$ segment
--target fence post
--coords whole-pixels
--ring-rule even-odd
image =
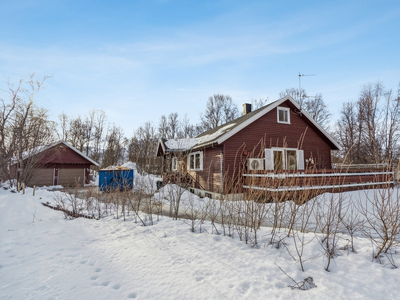
[[[33,188],[33,196],[35,196],[35,191],[36,185],[34,185]]]
[[[25,194],[25,183],[22,183],[23,194]]]

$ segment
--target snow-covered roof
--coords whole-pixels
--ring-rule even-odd
[[[23,160],[24,160],[30,157],[38,154],[59,144],[63,144],[71,149],[86,159],[93,164],[97,166],[99,166],[99,164],[72,146],[66,142],[61,140],[50,144],[46,145],[39,146],[27,151],[23,152],[22,156]],[[14,156],[11,160],[11,165],[15,165],[18,161],[18,157]]]
[[[203,134],[196,138],[176,139],[170,139],[164,142],[165,147],[167,151],[186,151],[197,147],[215,142],[217,138],[227,132],[237,124],[235,123],[228,123],[223,126],[221,126],[216,130],[207,134]]]
[[[40,146],[39,146],[27,151],[23,152],[22,155],[22,159],[24,160],[43,151],[47,149],[47,146],[42,146],[44,145]],[[13,165],[17,163],[18,162],[18,158],[19,157],[15,156],[11,158],[11,165]]]
[[[191,149],[194,146],[198,143],[198,139],[196,138],[188,138],[186,139],[170,139],[166,141],[165,140],[165,145],[169,150],[176,151],[183,151]]]
[[[160,144],[162,147],[164,152],[175,151],[182,151],[193,150],[201,147],[208,146],[214,143],[220,144],[222,143],[235,134],[261,117],[275,108],[285,101],[289,101],[300,111],[300,105],[290,96],[288,95],[284,97],[268,104],[258,109],[227,123],[205,132],[195,138],[181,139],[175,139],[164,141],[160,139]],[[320,133],[330,141],[332,145],[338,149],[340,149],[340,145],[334,140],[332,136],[323,129],[308,113],[301,109],[302,114],[320,131]]]

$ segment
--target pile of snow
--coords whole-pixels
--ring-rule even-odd
[[[135,162],[128,161],[120,166],[124,167],[135,170],[134,171],[134,189],[141,189],[145,191],[145,192],[149,194],[153,194],[157,189],[157,181],[162,181],[162,177],[151,174],[147,174],[146,172],[142,171],[143,172],[138,172],[137,167]]]

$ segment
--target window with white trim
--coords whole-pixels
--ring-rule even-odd
[[[198,171],[203,170],[203,153],[202,151],[199,151],[195,152],[188,154],[187,161],[187,169],[190,170]]]
[[[277,107],[277,122],[280,123],[286,124],[290,124],[290,108],[282,107]]]
[[[178,159],[177,157],[173,157],[172,160],[172,169],[173,171],[177,171],[178,169]]]
[[[304,154],[303,150],[292,148],[283,148],[273,147],[269,149],[265,149],[265,165],[267,170],[273,170],[277,171],[282,170],[304,170]]]

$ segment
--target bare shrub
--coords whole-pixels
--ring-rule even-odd
[[[373,255],[373,259],[378,259],[381,254],[390,254],[392,250],[396,248],[399,242],[398,237],[400,233],[400,208],[399,189],[391,189],[389,184],[383,189],[374,188],[372,192],[372,196],[367,192],[365,192],[366,202],[358,201],[357,209],[365,219],[365,225],[363,228],[363,235],[371,240],[375,248]]]
[[[216,234],[220,234],[217,227],[216,228],[216,224],[218,221],[218,217],[220,213],[221,208],[220,201],[215,199],[209,199],[207,207],[207,215],[210,221],[211,221],[212,229],[212,234],[215,229]]]
[[[344,199],[342,194],[338,194],[338,197],[335,197],[332,193],[326,201],[321,201],[320,205],[317,212],[316,219],[317,227],[320,232],[317,236],[318,241],[322,248],[324,254],[327,259],[327,262],[325,270],[329,271],[330,264],[332,260],[340,254],[339,247],[339,242],[341,238],[340,226],[341,220],[340,215],[342,206]]]
[[[200,225],[202,220],[205,218],[201,215],[205,213],[206,213],[206,209],[204,209],[203,205],[204,201],[198,201],[194,195],[190,195],[188,199],[185,202],[184,208],[183,211],[183,222],[191,227],[191,231],[194,232],[196,228]]]
[[[341,226],[344,230],[350,237],[349,242],[349,246],[345,248],[349,248],[351,252],[356,253],[354,246],[354,237],[357,233],[361,233],[363,231],[365,220],[361,218],[356,207],[356,203],[354,203],[352,198],[350,197],[347,202],[346,207],[343,208],[343,212],[340,217]]]

